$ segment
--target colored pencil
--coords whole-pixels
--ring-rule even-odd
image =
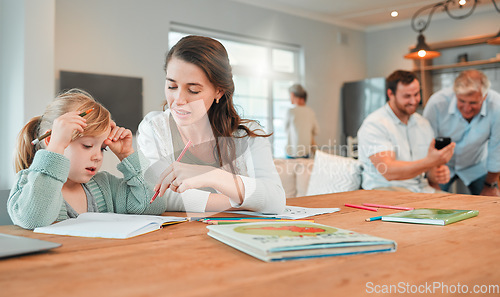
[[[235,224],[253,223],[258,222],[286,222],[290,221],[307,222],[314,222],[314,220],[285,220],[267,221],[269,220],[261,221],[253,221],[249,220],[249,221],[244,220],[241,220],[237,221],[207,221],[203,222],[206,223],[210,225],[216,225]]]
[[[385,205],[375,204],[367,203],[363,203],[364,206],[374,207],[390,209],[401,210],[413,210],[414,208],[398,206]]]
[[[222,220],[203,219],[200,221],[205,222],[210,222],[208,221],[217,222],[221,222],[240,221],[246,221],[250,222],[261,221],[314,221],[310,219],[240,219]]]
[[[203,217],[188,217],[189,222],[190,221],[194,221],[213,220],[236,220],[240,219],[257,220],[281,220],[281,218],[269,217],[215,217],[205,216]]]
[[[188,220],[191,221],[200,221],[208,219],[217,220],[232,220],[241,218],[243,217],[216,217],[204,216],[202,217],[188,217]],[[250,219],[266,219],[268,218],[250,217],[245,217],[243,218]],[[272,218],[275,219],[280,219],[278,218]]]
[[[374,211],[378,211],[378,209],[376,208],[364,206],[357,205],[344,203],[346,204],[343,204],[348,207],[356,208],[365,210]]]
[[[176,161],[180,161],[190,146],[191,146],[192,142],[189,140],[181,153],[178,157]],[[160,192],[160,191],[161,186],[155,193],[151,200],[150,199],[150,204],[156,199]]]
[[[50,130],[46,132],[46,133],[35,139],[30,143],[33,145],[35,145],[44,139],[51,135],[52,130]],[[80,117],[82,117],[88,114],[94,110],[94,108],[92,108],[79,114]]]
[[[376,216],[378,217],[373,217],[365,219],[365,221],[370,222],[370,221],[381,220],[382,216]]]
[[[207,217],[187,217],[188,221],[200,221],[206,218]]]

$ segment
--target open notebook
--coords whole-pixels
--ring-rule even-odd
[[[188,219],[184,217],[162,216],[138,215],[107,213],[98,213],[88,212],[80,214],[77,218],[69,219],[44,227],[35,228],[33,232],[40,233],[88,237],[111,238],[123,239],[132,237],[151,232],[159,229],[164,225],[182,222]]]

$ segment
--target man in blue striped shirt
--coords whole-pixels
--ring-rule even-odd
[[[484,73],[478,70],[465,70],[459,74],[454,83],[453,88],[444,89],[431,96],[424,110],[423,114],[430,122],[436,136],[450,137],[456,144],[454,155],[448,163],[451,178],[448,183],[441,185],[442,190],[447,191],[452,183],[459,177],[467,186],[472,194],[477,195],[500,196],[500,192],[498,188],[498,182],[500,174],[500,94],[490,89],[490,82]]]

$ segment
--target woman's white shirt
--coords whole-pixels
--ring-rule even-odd
[[[235,134],[233,139],[235,143],[236,153],[236,159],[233,164],[244,185],[244,198],[242,204],[236,204],[230,200],[233,207],[264,213],[279,214],[284,211],[286,200],[282,184],[273,162],[270,142],[264,137],[238,137],[245,134],[243,130],[238,130]],[[174,150],[170,120],[171,114],[169,109],[163,112],[159,111],[149,112],[139,125],[137,139],[138,147],[151,162],[151,166],[146,175],[151,179],[158,179],[160,173],[175,161]],[[204,212],[206,207],[210,192],[192,189],[180,194],[168,189],[166,193],[166,211]],[[251,122],[245,125],[252,131],[262,129],[257,123]]]

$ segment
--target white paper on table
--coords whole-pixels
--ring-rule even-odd
[[[321,214],[329,213],[333,213],[341,210],[338,208],[311,208],[292,206],[285,206],[285,210],[282,214],[278,215],[268,214],[263,214],[258,212],[248,211],[225,211],[231,213],[235,213],[245,215],[279,218],[284,219],[300,219]]]

